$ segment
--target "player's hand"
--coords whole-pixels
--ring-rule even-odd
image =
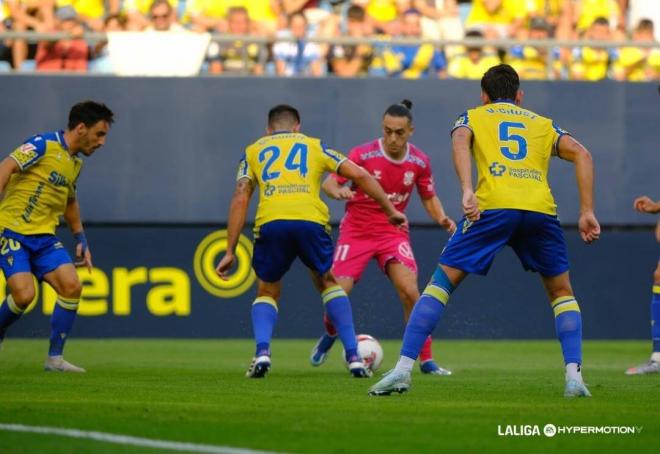
[[[652,210],[654,203],[648,196],[642,196],[635,199],[634,204],[634,208],[638,211],[644,213],[648,213],[652,212]]]
[[[235,261],[235,255],[228,251],[222,258],[216,268],[216,272],[220,278],[224,280],[228,280],[230,272]]]
[[[75,258],[74,266],[79,267],[87,267],[90,274],[91,274],[93,265],[92,262],[92,257],[84,231],[81,231],[73,234],[75,241],[76,241]]]
[[[388,220],[390,224],[404,228],[408,223],[407,217],[403,213],[398,211],[399,210],[393,210],[395,211],[388,216]]]
[[[331,196],[336,200],[349,200],[353,198],[355,194],[349,187],[341,187]]]
[[[588,244],[599,239],[600,237],[601,229],[599,224],[593,212],[592,211],[588,211],[580,214],[578,226],[582,240]]]
[[[448,233],[452,234],[455,232],[456,228],[456,223],[450,218],[446,216],[439,221],[439,225],[443,227]]]
[[[464,213],[467,219],[472,222],[476,221],[480,219],[480,213],[478,203],[476,196],[473,191],[466,191],[463,193],[462,204]]]

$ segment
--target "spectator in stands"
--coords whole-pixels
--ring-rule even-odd
[[[466,21],[466,29],[471,30],[478,30],[482,32],[486,38],[490,39],[503,38],[515,36],[519,29],[524,27],[527,15],[524,0],[473,0],[473,5],[469,15]]]
[[[150,7],[150,15],[151,23],[145,30],[164,32],[180,32],[185,30],[180,24],[176,22],[176,17],[173,13],[173,9],[168,0],[155,0]]]
[[[650,48],[626,47],[619,50],[619,58],[615,66],[615,77],[619,80],[636,81],[634,82],[660,80],[660,48]],[[654,23],[648,19],[642,19],[632,33],[632,40],[636,42],[642,42],[647,43],[655,41],[654,36]]]
[[[519,75],[520,79],[527,80],[559,79],[561,75],[561,64],[560,60],[559,49],[549,49],[545,47],[536,47],[528,45],[520,45],[511,48],[507,58],[507,63],[513,67]],[[552,25],[541,17],[534,17],[530,23],[530,29],[526,36],[531,40],[546,40],[552,37]],[[551,68],[548,67],[548,52],[552,53],[551,60]]]
[[[58,11],[63,8],[73,8],[75,11],[79,20],[92,30],[97,31],[103,31],[104,17],[109,14],[118,14],[120,11],[121,0],[55,0]],[[106,8],[107,1],[107,10]]]
[[[575,0],[573,15],[573,20],[575,24],[575,28],[578,34],[584,34],[598,18],[603,18],[608,21],[608,25],[614,29],[618,28],[623,31],[625,28],[621,9],[617,0]]]
[[[209,73],[214,74],[230,73],[231,74],[245,74],[262,75],[264,71],[263,62],[265,59],[265,51],[260,44],[254,43],[247,44],[242,41],[238,40],[231,42],[221,42],[223,43],[212,42],[208,50]],[[234,7],[229,9],[227,18],[228,24],[228,32],[233,35],[248,35],[250,31],[250,19],[248,15],[248,11],[243,7]]]
[[[37,0],[29,3],[22,0],[5,0],[4,14],[8,16],[9,25],[12,31],[26,31],[31,30],[39,32],[46,32],[55,30],[56,26],[53,10],[54,6],[54,0]],[[21,69],[24,61],[29,57],[33,56],[36,50],[36,46],[32,45],[28,46],[27,41],[18,39],[11,42],[13,66],[16,69]]]
[[[396,0],[354,0],[353,3],[364,8],[368,19],[373,25],[377,34],[394,35],[399,33],[398,29],[391,28],[396,25],[399,13],[397,9]]]
[[[495,51],[492,47],[484,49],[482,46],[473,46],[466,47],[465,53],[459,54],[453,57],[450,61],[448,69],[448,73],[450,77],[464,79],[480,80],[488,69],[499,64],[500,60]],[[465,39],[483,39],[484,35],[479,30],[473,30],[466,33]]]
[[[646,19],[651,20],[654,25],[655,23],[654,32],[654,39],[660,42],[660,1],[648,0],[627,0],[628,8],[628,25],[629,29],[634,29],[642,19]]]
[[[418,45],[393,45],[384,53],[383,58],[386,70],[389,76],[414,79],[430,77],[438,77],[443,78],[447,77],[446,61],[443,54],[430,43]],[[415,8],[405,12],[402,18],[402,36],[408,38],[421,38],[421,14]]]
[[[321,76],[323,72],[320,49],[316,44],[308,42],[307,29],[308,22],[304,14],[300,13],[295,13],[289,17],[288,24],[288,30],[283,31],[280,35],[282,37],[291,37],[295,39],[295,42],[285,41],[276,42],[273,49],[277,75],[282,76]]]
[[[150,25],[150,9],[154,0],[123,0],[122,8],[127,20],[126,28],[133,31],[143,30]],[[173,17],[173,21],[176,21],[176,14],[179,1],[177,0],[168,0],[170,4]]]
[[[617,57],[617,53],[615,49],[601,48],[583,47],[574,49],[572,56],[572,61],[570,67],[570,73],[571,79],[578,80],[598,81],[607,77],[611,62],[615,61]],[[595,19],[582,38],[589,40],[608,42],[612,40],[612,35],[608,18],[600,17]]]
[[[350,45],[342,45],[338,44],[331,47],[329,59],[333,72],[340,77],[349,77],[366,76],[373,59],[374,53],[372,46],[368,44]],[[357,5],[353,5],[348,9],[347,16],[347,35],[352,38],[363,38],[367,36],[368,28],[367,29],[365,9]]]
[[[90,62],[89,67],[89,72],[102,73],[113,73],[113,70],[107,46],[107,41],[101,41],[96,44],[93,49],[93,58]],[[106,33],[125,31],[127,26],[127,17],[123,15],[113,14],[105,18],[104,27]]]
[[[84,27],[82,22],[77,16],[73,9],[62,9],[58,11],[55,31],[64,32],[70,34],[71,38],[57,41],[43,41],[38,44],[36,56],[36,71],[65,71],[86,72],[88,67],[89,55],[89,48],[86,42],[82,37],[84,33]]]
[[[463,27],[459,16],[459,12],[456,0],[413,0],[413,7],[422,13],[422,37],[429,39],[442,39],[459,40],[463,38],[464,34]],[[444,50],[448,57],[452,57],[461,51],[460,46],[449,46]]]

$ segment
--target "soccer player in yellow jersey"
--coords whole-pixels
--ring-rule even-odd
[[[647,374],[660,373],[660,259],[659,259],[653,276],[653,280],[651,310],[652,348],[652,352],[651,357],[648,362],[626,370],[626,375],[642,375]],[[635,209],[641,213],[656,214],[660,214],[660,200],[655,202],[647,196],[642,196],[635,199],[633,204]],[[656,225],[656,240],[660,244],[660,220]]]
[[[65,342],[74,322],[81,293],[81,284],[72,260],[54,233],[60,216],[64,217],[76,240],[76,264],[92,268],[92,258],[83,229],[76,193],[76,183],[82,164],[78,154],[90,156],[103,145],[113,120],[113,114],[105,105],[92,101],[84,101],[73,106],[70,110],[67,129],[33,136],[26,141],[0,163],[0,192],[4,193],[0,206],[0,264],[9,288],[9,294],[0,308],[0,343],[4,337],[9,326],[21,317],[35,297],[34,277],[51,285],[58,295],[51,320],[50,346],[45,366],[45,371],[82,372],[86,371],[66,361],[62,357]]]
[[[329,231],[329,212],[319,195],[322,177],[327,172],[334,172],[353,181],[381,205],[392,225],[406,224],[406,217],[396,209],[375,179],[367,172],[337,152],[327,147],[318,139],[300,133],[300,116],[296,109],[287,105],[278,105],[271,109],[268,115],[267,135],[247,147],[238,169],[237,184],[229,212],[227,252],[218,265],[216,271],[220,277],[226,279],[235,260],[234,252],[242,229],[245,223],[249,202],[255,188],[259,193],[259,202],[256,215],[253,266],[258,279],[257,296],[252,306],[252,319],[257,351],[246,376],[252,378],[264,377],[271,365],[270,342],[277,317],[282,278],[297,256],[310,269],[314,285],[321,294],[326,312],[336,328],[346,351],[346,359],[351,374],[357,378],[371,375],[358,354],[350,302],[346,293],[338,284],[331,270],[333,259],[333,246]]]
[[[497,253],[506,245],[511,246],[526,270],[539,272],[554,312],[556,332],[560,342],[566,366],[565,397],[591,396],[581,377],[581,348],[582,338],[580,309],[570,284],[566,246],[562,230],[556,215],[556,207],[547,179],[550,157],[557,156],[575,164],[580,204],[579,230],[583,240],[589,244],[600,237],[600,227],[593,212],[593,167],[590,153],[578,142],[551,120],[521,107],[523,92],[519,90],[519,76],[509,65],[499,65],[488,69],[481,82],[483,105],[467,111],[458,118],[451,133],[454,163],[463,191],[462,203],[465,216],[441,253],[438,266],[422,295],[414,307],[405,331],[400,358],[394,370],[369,390],[370,395],[388,395],[394,392],[406,392],[411,384],[410,372],[423,344],[440,320],[452,292],[469,273],[486,275]],[[472,182],[471,155],[476,162],[478,181],[475,193]]]

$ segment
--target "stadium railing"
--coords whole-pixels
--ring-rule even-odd
[[[479,47],[489,47],[505,50],[524,45],[542,49],[569,48],[571,49],[585,47],[605,49],[618,49],[627,47],[646,48],[660,48],[660,41],[646,42],[641,42],[629,40],[621,41],[569,40],[529,40],[505,39],[496,40],[482,39],[468,39],[454,40],[442,39],[436,40],[378,36],[359,38],[343,36],[339,37],[309,37],[304,41],[318,44],[337,45],[354,45],[365,44],[382,47],[402,45],[414,45],[431,44],[438,48],[450,46]],[[236,35],[217,33],[211,33],[211,41],[219,43],[230,43],[238,41],[247,44],[271,45],[277,42],[298,42],[296,38],[289,36],[268,37],[249,35]],[[61,32],[3,31],[0,35],[0,41],[10,39],[23,39],[30,43],[36,43],[40,41],[55,41],[72,38],[69,34]],[[106,33],[88,32],[81,37],[87,42],[94,43],[107,41]],[[547,52],[546,63],[549,79],[554,58],[552,52]],[[243,58],[244,68],[248,68],[248,61],[247,46],[243,46]]]

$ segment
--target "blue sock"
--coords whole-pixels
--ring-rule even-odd
[[[346,362],[358,355],[357,350],[357,343],[352,314],[352,310],[349,298],[343,289],[337,285],[326,289],[322,293],[322,297],[326,312],[330,320],[336,329],[339,336],[344,346],[346,357]]]
[[[579,306],[574,296],[564,296],[556,299],[551,303],[555,317],[556,334],[560,342],[565,364],[576,363],[579,365],[582,363],[582,324]]]
[[[651,318],[652,330],[653,348],[653,352],[660,352],[660,284],[655,284],[653,287],[653,297],[651,305]]]
[[[24,312],[24,309],[19,308],[15,303],[12,296],[10,295],[5,299],[4,304],[0,305],[0,341],[4,339],[7,330],[9,326],[19,319]]]
[[[277,321],[278,314],[277,303],[272,297],[262,296],[256,298],[253,303],[251,312],[252,318],[253,330],[256,343],[256,347],[255,356],[270,356],[270,344],[274,327]]]
[[[58,356],[63,354],[64,345],[73,326],[74,321],[76,317],[79,299],[75,298],[65,298],[58,296],[51,319],[51,330],[49,356]]]
[[[400,355],[416,360],[427,338],[433,331],[439,322],[441,318],[454,287],[440,266],[438,266],[429,283],[414,307],[405,330]]]

